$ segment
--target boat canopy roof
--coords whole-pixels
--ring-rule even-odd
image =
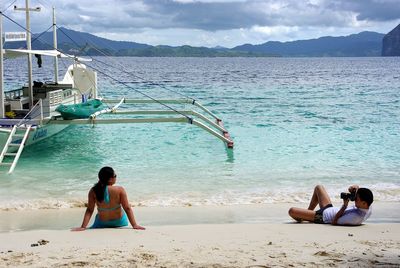
[[[88,58],[83,58],[72,55],[61,53],[60,51],[56,50],[37,50],[17,49],[4,49],[4,51],[5,57],[10,58],[14,58],[24,56],[28,54],[38,55],[54,57],[75,59],[79,61],[87,61],[85,62],[92,61],[92,60]]]

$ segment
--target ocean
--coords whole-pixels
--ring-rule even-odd
[[[227,149],[222,142],[195,126],[187,124],[148,124],[73,126],[54,136],[31,146],[26,147],[13,174],[7,175],[4,169],[0,171],[0,210],[82,207],[87,200],[87,192],[97,180],[97,171],[104,166],[113,166],[118,176],[116,182],[126,188],[130,202],[137,206],[185,206],[282,203],[307,203],[316,184],[324,184],[334,200],[338,202],[340,193],[346,190],[349,185],[356,184],[371,188],[379,202],[400,201],[400,58],[383,57],[375,58],[145,58],[125,57],[105,58],[99,57],[92,64],[98,71],[98,85],[101,96],[107,98],[140,98],[139,91],[156,98],[169,98],[187,95],[199,101],[222,119],[235,143],[233,150]],[[5,60],[5,86],[10,89],[19,85],[26,73],[23,60]],[[47,81],[52,79],[52,61],[44,59],[43,68],[34,67],[34,80]],[[110,76],[129,85],[129,88],[117,83]],[[65,70],[65,62],[59,68]],[[107,62],[106,66],[98,61]]]

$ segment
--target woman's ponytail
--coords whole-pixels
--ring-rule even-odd
[[[101,203],[104,199],[104,195],[105,189],[108,184],[109,180],[114,177],[114,170],[110,167],[105,167],[101,168],[98,174],[99,181],[93,186],[93,189],[95,193],[97,201]]]

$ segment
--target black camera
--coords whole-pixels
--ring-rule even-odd
[[[354,201],[356,196],[356,193],[354,192],[350,192],[352,193],[341,193],[340,198],[343,199],[349,199],[350,201]]]

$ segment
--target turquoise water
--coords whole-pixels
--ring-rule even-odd
[[[195,98],[216,114],[222,118],[235,143],[233,151],[226,149],[222,142],[196,127],[186,124],[151,124],[72,126],[55,136],[25,149],[13,175],[0,174],[0,209],[19,208],[50,208],[82,206],[85,201],[88,189],[97,181],[97,171],[104,165],[113,166],[118,176],[118,183],[125,187],[133,204],[147,206],[174,206],[206,204],[212,205],[293,202],[307,202],[314,185],[322,183],[335,198],[351,184],[355,183],[372,188],[378,201],[400,201],[400,58],[114,58],[109,64],[120,64],[135,75],[129,75],[109,66],[102,70],[129,84],[132,88],[125,88],[99,73],[99,90],[104,97],[140,97],[134,89],[141,90],[154,97],[179,97],[163,89],[167,88]],[[8,87],[14,86],[25,73],[18,61],[8,60],[5,64],[6,71],[17,71],[19,77],[8,75],[5,82]],[[45,62],[44,68],[34,71],[37,80],[51,80],[51,62]],[[102,64],[94,63],[97,69]]]

